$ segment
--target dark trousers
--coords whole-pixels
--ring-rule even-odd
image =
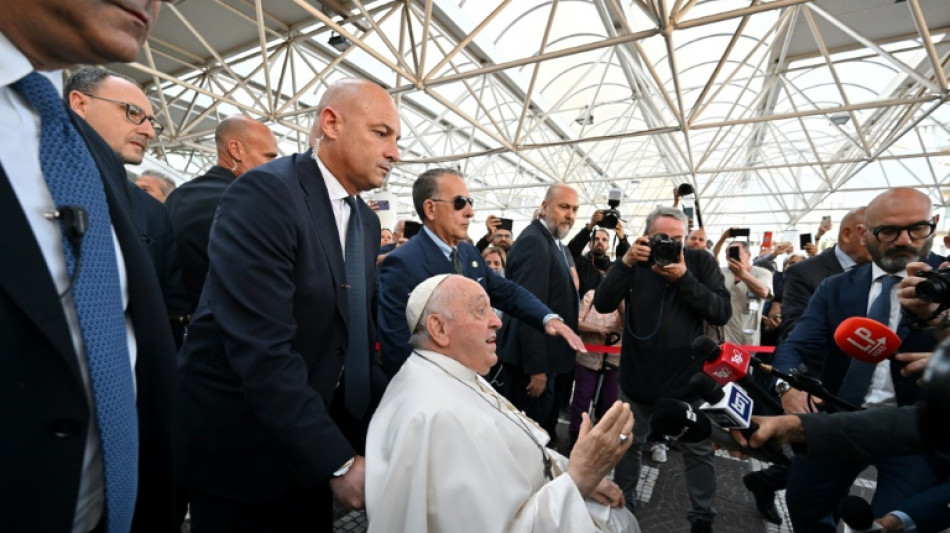
[[[794,457],[789,470],[786,498],[793,530],[812,533],[835,532],[836,528],[833,513],[841,499],[847,495],[856,477],[870,464],[877,468],[877,488],[871,503],[874,517],[878,517],[896,509],[900,509],[899,505],[909,497],[936,484],[937,479],[932,466],[920,455],[876,459],[870,463],[863,461]]]
[[[582,414],[589,411],[591,404],[595,399],[595,394],[600,372],[592,370],[575,363],[574,380],[574,390],[570,416],[569,433],[573,440],[577,437],[582,419]],[[598,418],[602,416],[619,397],[618,371],[610,368],[604,375],[599,398],[596,398],[595,412]]]
[[[328,485],[324,484],[318,487],[311,488],[293,487],[275,499],[259,503],[252,503],[234,500],[199,491],[192,490],[189,494],[191,506],[191,532],[196,533],[311,533],[332,531],[333,527],[332,495]]]

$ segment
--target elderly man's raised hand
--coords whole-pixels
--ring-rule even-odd
[[[618,401],[606,412],[596,426],[591,427],[589,415],[584,413],[577,441],[570,456],[570,460],[567,471],[577,486],[582,496],[586,497],[591,496],[604,477],[616,464],[632,444],[633,415],[629,405]]]

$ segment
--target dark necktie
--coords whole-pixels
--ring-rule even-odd
[[[454,269],[457,274],[463,274],[463,270],[459,255],[457,248],[452,248],[450,255],[450,259],[453,265]]]
[[[71,291],[78,318],[92,386],[95,414],[98,425],[104,466],[106,522],[108,532],[126,532],[130,529],[136,500],[138,455],[138,420],[119,275],[107,201],[99,171],[83,140],[72,124],[59,94],[49,80],[35,71],[11,86],[41,117],[40,156],[41,169],[56,206],[73,205],[82,207],[88,212],[89,226],[82,240],[81,259],[75,255],[64,234],[63,245],[68,273],[75,278]]]
[[[345,405],[348,412],[360,420],[365,413],[369,402],[369,350],[367,318],[366,258],[362,226],[355,196],[343,199],[350,208],[350,214],[346,234],[345,266],[348,286],[348,347],[345,360]]]
[[[846,401],[855,405],[860,406],[866,395],[876,365],[852,359],[849,366],[839,391],[839,396]],[[893,288],[902,278],[888,275],[881,278],[882,289],[879,295],[874,301],[868,311],[867,317],[877,321],[889,327],[889,323],[891,308],[891,293]]]

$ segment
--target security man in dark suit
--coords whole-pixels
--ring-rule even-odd
[[[577,330],[579,301],[567,257],[569,253],[560,240],[566,237],[574,223],[579,205],[578,192],[568,185],[558,184],[549,188],[541,205],[541,216],[520,233],[513,246],[507,262],[506,276],[523,286],[560,316],[572,330]],[[554,439],[557,420],[555,404],[555,380],[573,371],[576,352],[560,339],[546,339],[540,333],[517,320],[506,316],[499,349],[505,385],[501,391],[516,406],[541,425]]]
[[[582,341],[560,317],[521,286],[498,275],[486,267],[484,260],[476,248],[463,240],[468,234],[469,221],[474,215],[473,204],[462,176],[455,169],[437,168],[424,171],[413,184],[413,203],[425,226],[418,234],[386,256],[380,272],[379,324],[382,363],[387,375],[394,375],[411,353],[408,342],[411,335],[405,320],[405,307],[410,293],[417,284],[435,275],[456,272],[479,282],[484,287],[494,306],[511,315],[517,316],[546,334],[563,336],[574,349],[583,349]]]
[[[786,270],[781,306],[782,316],[780,327],[780,338],[786,338],[807,306],[809,300],[824,279],[870,261],[870,257],[859,233],[859,226],[864,225],[866,208],[862,207],[847,213],[841,220],[836,244],[817,255],[791,267]]]
[[[0,199],[0,247],[5,255],[0,264],[0,441],[0,514],[5,531],[171,531],[174,526],[170,417],[174,350],[167,322],[155,320],[166,312],[147,252],[130,215],[129,189],[122,164],[105,141],[61,102],[61,69],[77,63],[94,64],[134,60],[157,15],[159,3],[149,0],[136,7],[103,2],[65,0],[38,2],[2,0],[0,4],[0,56],[4,57],[0,79]],[[78,213],[80,207],[89,215],[85,232],[65,217]],[[64,158],[76,164],[62,169]]]
[[[313,150],[278,159],[243,174],[222,194],[211,232],[208,276],[184,346],[179,356],[178,440],[182,478],[189,488],[192,532],[330,531],[332,527],[332,493],[344,506],[363,508],[365,429],[385,382],[371,357],[376,335],[372,313],[376,291],[375,260],[378,252],[380,224],[372,210],[357,196],[359,192],[378,188],[399,157],[396,142],[400,136],[400,121],[394,101],[382,87],[363,80],[347,79],[334,83],[321,98],[311,133]]]
[[[178,248],[177,256],[187,297],[189,313],[197,307],[208,269],[208,241],[213,219],[220,197],[232,182],[246,172],[276,158],[278,154],[276,138],[267,126],[260,122],[243,115],[234,115],[222,119],[215,130],[215,142],[218,156],[217,164],[205,173],[180,186],[169,195],[165,205],[170,216]]]

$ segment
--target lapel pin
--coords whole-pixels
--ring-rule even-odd
[[[473,268],[477,268],[478,266],[478,262],[473,260],[471,265],[472,265]]]

